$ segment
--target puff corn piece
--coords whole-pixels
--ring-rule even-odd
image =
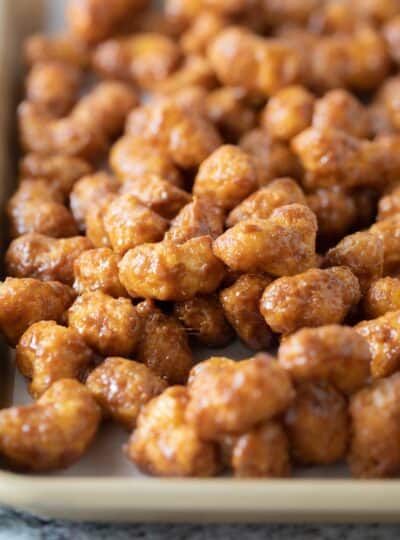
[[[52,281],[45,282],[30,278],[14,278],[8,277],[5,281],[0,283],[0,330],[9,344],[15,346],[23,333],[34,323],[43,320],[54,320],[58,322],[62,322],[64,314],[75,298],[75,293],[70,287],[61,283]]]
[[[281,366],[288,371],[295,384],[307,381],[327,381],[334,385],[338,390],[346,394],[350,394],[366,385],[370,374],[370,363],[371,357],[368,344],[352,327],[336,325],[328,325],[315,328],[304,328],[282,340],[278,353],[278,360]]]
[[[204,55],[211,40],[228,24],[228,20],[225,16],[213,11],[204,11],[199,13],[199,15],[194,18],[190,25],[182,34],[180,40],[180,44],[182,49],[186,55],[200,54]]]
[[[390,19],[385,24],[382,29],[382,33],[388,47],[389,54],[392,60],[398,65],[400,62],[400,14],[398,14]]]
[[[240,433],[250,429],[258,423],[269,419],[285,411],[290,404],[294,397],[294,390],[287,374],[272,357],[266,354],[259,354],[253,358],[239,362],[221,357],[214,357],[197,365],[192,369],[188,383],[189,402],[186,414],[188,421],[194,425],[201,438],[205,440],[216,440],[224,434]]]
[[[279,178],[272,181],[266,186],[259,189],[245,199],[230,212],[226,221],[228,227],[234,226],[241,221],[254,218],[259,219],[268,219],[276,208],[290,204],[296,203],[306,205],[306,198],[300,186],[292,178]]]
[[[128,429],[134,428],[139,414],[144,405],[153,398],[164,391],[167,386],[165,381],[146,366],[140,363],[120,357],[109,357],[91,372],[86,381],[86,385],[102,409],[105,415],[110,417]]]
[[[78,297],[69,309],[68,314],[68,325],[74,329],[95,352],[103,356],[121,355],[128,358],[134,351],[140,337],[141,325],[139,315],[130,300],[126,298],[114,298],[99,290],[92,292],[87,292]]]
[[[252,159],[249,155],[238,147],[233,145],[223,145],[212,153],[200,166],[193,187],[193,194],[199,196],[208,197],[212,199],[214,203],[224,209],[229,210],[233,208],[257,188],[257,171]]]
[[[29,277],[41,279],[45,281],[58,281],[72,286],[74,279],[73,267],[75,259],[83,252],[93,247],[90,242],[86,237],[78,236],[57,239],[35,233],[29,233],[21,236],[13,241],[7,250],[5,260],[7,269],[9,274],[15,277]]]
[[[143,409],[138,418],[136,429],[133,433],[126,447],[127,456],[144,472],[154,475],[168,477],[206,477],[215,475],[218,471],[219,465],[216,448],[212,443],[202,441],[194,427],[188,423],[185,417],[188,399],[186,387],[180,386],[175,386],[165,390],[162,394],[149,402]]]
[[[61,379],[53,384],[40,398],[37,403],[18,407],[13,407],[0,411],[0,453],[5,456],[13,468],[36,472],[41,472],[65,468],[79,460],[91,443],[97,431],[101,417],[100,409],[85,386],[72,379]]]
[[[399,106],[397,102],[397,97],[400,87],[400,76],[394,76],[386,79],[380,88],[377,94],[374,102],[380,104],[384,107],[388,114],[391,122],[396,129],[400,129],[400,110]]]
[[[353,476],[360,478],[383,478],[395,475],[400,468],[399,419],[400,412],[399,407],[400,377],[398,373],[390,377],[375,381],[372,385],[361,390],[351,398],[349,410],[351,419],[351,428],[352,434],[348,458],[348,462]]]
[[[198,86],[206,90],[214,88],[217,83],[214,70],[207,58],[199,55],[191,55],[186,57],[178,69],[173,72],[169,77],[158,83],[156,90],[161,96],[167,96],[172,97],[183,89],[194,86]]]
[[[233,337],[233,332],[225,317],[223,309],[219,301],[217,296],[209,295],[211,296],[198,296],[192,299],[175,303],[173,313],[180,320],[190,335],[198,342],[207,346],[221,346],[225,345],[231,341]]]
[[[306,206],[298,204],[292,204],[275,209],[268,219],[248,219],[241,221],[229,229],[214,242],[214,252],[228,267],[235,271],[248,272],[264,272],[278,276],[295,274],[315,266],[315,244],[317,228],[316,218],[312,211]]]
[[[369,231],[373,234],[378,236],[382,240],[384,248],[384,273],[387,273],[398,267],[400,262],[399,241],[400,215],[394,213],[394,215],[376,223],[370,227]]]
[[[171,384],[182,384],[186,382],[189,372],[193,364],[193,358],[191,350],[188,343],[188,336],[183,326],[176,317],[167,315],[157,308],[152,301],[147,300],[141,303],[136,307],[142,321],[142,330],[137,352],[137,357],[139,361],[147,365],[152,371],[156,373]]]
[[[118,264],[121,258],[109,248],[98,248],[85,251],[78,256],[74,262],[74,282],[73,286],[78,294],[82,294],[86,292],[93,292],[99,290],[106,294],[117,298],[127,296],[127,293],[119,281],[118,272]]]
[[[262,12],[266,20],[270,25],[274,26],[289,22],[295,24],[302,24],[306,23],[311,15],[319,6],[320,2],[317,0],[261,0],[260,4],[261,6]]]
[[[316,383],[306,382],[296,387],[296,397],[286,414],[285,421],[291,451],[296,462],[309,465],[323,465],[337,462],[345,456],[349,438],[349,423],[346,400],[333,386],[325,382]]]
[[[29,327],[21,337],[16,349],[16,361],[20,372],[31,380],[29,391],[36,400],[56,381],[65,378],[78,379],[82,377],[92,358],[92,352],[81,337],[75,330],[58,325],[55,321],[40,321]]]
[[[63,35],[49,36],[38,34],[34,34],[27,38],[24,43],[24,58],[29,67],[37,63],[57,61],[83,68],[87,67],[89,60],[89,55],[87,47],[81,42],[68,35]]]
[[[389,191],[389,193],[381,197],[378,204],[378,210],[377,221],[381,221],[395,216],[396,214],[400,213],[400,186],[394,187],[394,189]]]
[[[273,278],[259,274],[243,274],[230,286],[222,290],[219,295],[220,300],[226,317],[242,341],[253,350],[259,350],[268,349],[271,345],[273,338],[272,333],[261,314],[259,308],[260,299],[265,289],[271,282]]]
[[[363,311],[368,319],[372,319],[380,317],[384,315],[388,312],[400,310],[400,278],[387,276],[379,279],[372,283],[365,295],[363,299]]]
[[[351,308],[359,302],[361,295],[358,280],[347,267],[335,267],[323,270],[319,269],[311,269],[305,272],[289,277],[283,277],[276,280],[266,288],[261,299],[260,306],[261,313],[272,330],[279,333],[287,334],[305,327],[316,327],[328,324],[334,324],[342,322]]]
[[[111,243],[104,226],[104,214],[106,209],[111,202],[115,200],[118,196],[116,193],[108,193],[102,197],[99,203],[92,203],[87,210],[84,222],[84,227],[86,235],[94,247],[98,248],[105,247],[111,248]]]
[[[387,377],[399,369],[400,365],[400,348],[399,344],[400,318],[400,311],[390,311],[375,319],[364,321],[355,326],[356,331],[365,338],[369,345],[372,359],[371,364],[371,373],[374,378],[378,378]]]
[[[181,244],[176,244],[170,241],[166,241],[154,244],[144,244],[128,251],[122,259],[119,265],[119,276],[121,282],[131,296],[135,298],[153,298],[159,300],[169,300],[182,301],[192,298],[198,294],[207,294],[215,291],[223,279],[225,272],[223,264],[213,253],[211,237],[203,236],[191,239]]]

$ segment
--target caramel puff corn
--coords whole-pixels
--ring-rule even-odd
[[[84,228],[86,236],[95,248],[103,248],[101,247],[111,248],[111,243],[104,225],[104,214],[108,205],[118,197],[118,195],[114,193],[106,193],[101,197],[99,202],[90,204],[85,213]]]
[[[274,332],[288,334],[304,327],[316,327],[328,324],[336,324],[342,322],[351,308],[357,304],[361,298],[360,287],[357,279],[347,267],[335,267],[324,270],[318,269],[311,269],[305,272],[289,277],[283,277],[276,280],[265,289],[260,304],[260,310],[267,323]]]
[[[296,389],[296,396],[285,417],[285,424],[289,440],[289,444],[294,458],[296,462],[309,465],[322,465],[337,462],[345,456],[349,438],[349,423],[346,400],[331,384],[324,382],[306,382],[299,385]]]
[[[317,229],[317,222],[314,214],[307,206],[299,204],[292,204],[275,209],[268,219],[248,219],[241,221],[229,229],[214,242],[214,252],[228,267],[234,270],[244,272],[264,272],[278,276],[295,274],[315,266],[316,261],[315,244]]]
[[[379,200],[378,205],[378,210],[377,221],[382,221],[388,218],[394,217],[396,214],[400,213],[400,186],[396,186],[392,189],[389,189],[388,193],[383,195]]]
[[[78,256],[74,262],[74,282],[73,286],[78,295],[87,292],[93,292],[98,290],[115,298],[127,296],[127,292],[121,284],[118,275],[118,264],[120,260],[119,255],[114,252],[109,248],[98,248],[85,251]]]
[[[72,286],[74,279],[73,266],[76,258],[83,252],[93,247],[90,242],[86,237],[76,236],[69,238],[56,239],[36,233],[29,233],[21,236],[13,241],[7,250],[5,260],[8,272],[11,276],[18,277],[29,277],[41,279],[45,281],[58,281]]]
[[[261,0],[261,6],[262,12],[269,25],[276,26],[288,22],[301,25],[307,23],[308,19],[319,6],[320,4],[319,0]]]
[[[400,438],[399,423],[400,373],[387,378],[382,379],[361,390],[351,398],[349,410],[351,419],[351,430],[352,434],[349,451],[348,460],[352,475],[359,478],[382,478],[394,476],[400,469]]]
[[[265,350],[269,348],[273,340],[273,336],[271,330],[267,325],[260,312],[259,306],[262,295],[266,287],[272,282],[272,278],[259,274],[243,274],[230,286],[224,289],[220,292],[219,296],[226,318],[234,329],[241,340],[249,347],[254,350]]]
[[[369,319],[377,318],[382,316],[389,312],[400,310],[400,279],[397,277],[392,277],[388,276],[376,280],[371,285],[367,291],[363,299],[363,308],[365,316]]]
[[[186,55],[204,55],[211,40],[215,38],[220,31],[227,25],[229,21],[227,17],[213,11],[202,11],[192,20],[190,25],[182,34],[180,38],[180,44],[182,49]]]
[[[53,62],[53,61],[66,63],[79,68],[86,68],[89,63],[89,52],[85,44],[68,35],[58,35],[50,36],[39,34],[35,34],[28,37],[24,43],[24,58],[27,65],[32,66],[38,63]]]
[[[383,36],[386,42],[391,59],[399,66],[400,60],[400,14],[395,14],[397,15],[387,21],[387,23],[383,26],[382,31]]]
[[[9,344],[15,346],[22,335],[33,323],[43,320],[54,320],[62,323],[66,311],[72,303],[75,297],[73,289],[68,286],[58,282],[50,281],[45,282],[30,278],[12,278],[8,277],[5,281],[0,283],[0,330]]]
[[[129,430],[135,427],[137,418],[144,405],[153,398],[163,392],[167,386],[166,382],[146,366],[140,363],[120,357],[109,357],[91,372],[86,381],[86,385],[102,409],[105,415],[120,423]]]
[[[203,236],[191,239],[181,244],[176,244],[170,241],[166,241],[154,244],[144,244],[126,252],[119,265],[119,275],[121,282],[131,296],[135,298],[153,298],[159,300],[171,300],[180,301],[192,298],[198,294],[206,294],[214,292],[218,287],[224,277],[225,271],[223,264],[213,253],[211,237]]]
[[[75,378],[80,379],[85,373],[92,358],[92,353],[78,333],[73,329],[60,326],[55,321],[42,321],[34,324],[27,329],[22,336],[16,348],[16,360],[18,368],[23,375],[31,380],[29,390],[32,396],[36,399],[40,397],[55,381],[66,378]]]
[[[186,57],[178,69],[174,71],[171,75],[159,83],[156,88],[157,93],[161,96],[168,96],[174,99],[178,105],[183,105],[182,101],[175,100],[176,95],[194,86],[199,87],[206,91],[215,88],[217,83],[214,71],[209,61],[203,56],[195,55],[191,55]]]
[[[87,292],[78,297],[69,309],[68,314],[68,325],[81,336],[88,346],[101,356],[118,355],[128,357],[132,354],[136,347],[140,336],[141,328],[141,322],[137,310],[128,298],[114,298],[98,290],[94,292]]]
[[[399,243],[400,239],[399,231],[400,229],[400,214],[394,214],[394,215],[376,223],[370,227],[369,232],[381,239],[383,244],[384,256],[384,273],[388,273],[398,268],[400,261]]]
[[[27,471],[40,472],[66,468],[80,459],[91,443],[97,431],[101,418],[100,409],[86,387],[73,379],[62,379],[57,381],[33,404],[0,410],[0,452],[7,460],[13,468]]]
[[[142,329],[140,339],[136,356],[140,362],[146,364],[149,368],[171,384],[182,384],[186,383],[189,372],[193,365],[193,357],[192,352],[189,346],[188,335],[185,329],[176,317],[167,315],[157,308],[153,301],[147,300],[137,305],[137,310],[140,316],[142,324]]]
[[[352,393],[367,384],[370,373],[370,365],[371,357],[367,341],[351,327],[336,325],[329,325],[316,328],[304,328],[283,339],[279,348],[278,357],[280,365],[288,371],[293,380],[297,383],[308,381],[327,381],[331,383],[340,391],[346,394]]]
[[[139,469],[149,474],[165,477],[206,477],[215,475],[220,469],[216,445],[201,440],[195,427],[188,422],[185,416],[188,402],[188,397],[186,388],[182,386],[174,386],[167,389],[159,396],[151,400],[143,409],[139,415],[136,427],[125,449],[128,457]]]
[[[195,427],[203,440],[216,440],[225,434],[240,433],[250,429],[260,422],[266,421],[285,411],[290,404],[294,397],[294,390],[288,375],[270,355],[260,354],[253,358],[238,362],[222,357],[215,357],[201,363],[194,367],[191,372],[188,383],[189,402],[186,417]]]

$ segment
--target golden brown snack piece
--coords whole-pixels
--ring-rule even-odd
[[[348,394],[353,392],[366,385],[370,374],[370,362],[371,358],[368,343],[351,327],[336,325],[329,325],[316,328],[304,328],[282,340],[278,353],[278,359],[281,366],[288,371],[293,380],[297,383],[309,381],[327,381],[332,384],[343,393]]]
[[[257,189],[257,171],[252,159],[249,155],[238,147],[233,145],[223,145],[212,153],[200,166],[193,187],[193,194],[199,196],[208,197],[217,205],[224,209],[229,210],[233,208],[251,193]]]
[[[264,17],[270,26],[277,26],[288,22],[301,25],[306,23],[314,11],[318,8],[320,3],[319,0],[262,0],[261,5]]]
[[[188,399],[186,388],[182,386],[175,386],[165,390],[162,394],[149,402],[143,409],[138,418],[137,427],[133,433],[126,447],[126,452],[129,458],[143,471],[149,474],[167,477],[206,477],[215,475],[219,467],[216,449],[212,443],[202,441],[197,433],[195,428],[188,423],[185,417]]]
[[[58,281],[72,286],[74,279],[73,267],[75,259],[83,252],[93,247],[86,237],[79,236],[57,239],[35,233],[29,233],[21,236],[13,241],[7,250],[5,260],[8,272],[11,276],[24,278],[29,277],[41,279],[45,281]]]
[[[229,229],[214,242],[214,252],[228,267],[234,270],[244,272],[264,272],[279,276],[295,274],[315,266],[315,244],[317,229],[317,222],[314,214],[306,205],[292,204],[275,209],[268,219],[248,219],[241,221],[233,227]]]
[[[237,223],[246,219],[268,219],[276,208],[295,203],[306,205],[306,198],[300,186],[292,178],[278,178],[270,183],[266,186],[259,189],[244,200],[233,209],[228,216],[226,223],[228,227],[236,225]]]
[[[265,289],[260,304],[260,310],[266,321],[274,332],[287,334],[305,327],[316,327],[328,324],[337,324],[342,322],[351,308],[359,302],[361,295],[358,280],[347,267],[335,267],[323,270],[319,269],[312,269],[294,276],[281,278],[276,280]]]
[[[192,200],[191,195],[182,189],[177,187],[168,181],[154,174],[151,174],[127,180],[122,184],[120,194],[130,194],[136,197],[141,203],[149,208],[153,211],[165,218],[170,219],[176,216],[181,209]]]
[[[166,315],[154,305],[152,301],[147,300],[137,305],[137,309],[142,321],[142,330],[137,353],[138,360],[147,365],[150,369],[169,382],[169,384],[185,384],[190,370],[193,365],[193,358],[191,350],[188,343],[188,338],[185,329],[175,317]]]
[[[379,279],[373,282],[363,298],[363,308],[365,315],[368,319],[378,318],[384,315],[388,312],[400,310],[400,278],[387,276]]]
[[[166,79],[174,70],[178,64],[180,57],[180,50],[177,44],[170,38],[164,35],[151,32],[137,33],[127,37],[111,39],[100,44],[94,51],[92,60],[94,67],[103,77],[126,80],[146,89],[154,88],[160,82]]]
[[[174,314],[182,323],[189,334],[198,342],[207,346],[221,346],[225,345],[231,341],[233,337],[232,329],[229,325],[225,317],[223,309],[219,301],[217,296],[209,295],[211,296],[198,296],[192,299],[174,304]]]
[[[115,193],[109,193],[101,196],[100,201],[96,203],[89,204],[84,221],[84,227],[86,235],[94,247],[100,248],[101,247],[107,247],[111,248],[111,243],[104,226],[104,214],[109,204],[119,196]]]
[[[397,131],[400,127],[400,112],[399,105],[397,101],[397,97],[400,87],[400,77],[397,76],[386,79],[380,88],[375,99],[375,103],[381,104],[384,107],[388,114],[391,122]]]
[[[382,478],[394,476],[400,470],[400,433],[399,429],[400,375],[396,374],[390,377],[374,382],[371,386],[363,389],[353,396],[350,403],[350,410],[352,434],[348,460],[352,475],[359,478]]]
[[[224,452],[227,453],[227,464],[233,471],[234,477],[255,478],[278,478],[290,476],[291,469],[289,453],[289,445],[287,436],[281,424],[276,421],[268,421],[238,436],[224,436],[221,445]]]
[[[210,11],[202,11],[193,20],[188,28],[183,33],[180,40],[180,44],[185,54],[190,55],[204,55],[209,44],[226,25],[228,22],[227,18],[220,14]]]
[[[68,311],[68,324],[80,334],[89,347],[102,356],[118,356],[129,357],[134,351],[139,339],[141,330],[141,324],[139,316],[135,308],[128,298],[114,298],[98,290],[94,292],[87,292],[78,297]]]
[[[34,323],[43,320],[53,320],[61,322],[64,314],[75,298],[74,292],[70,287],[58,282],[43,282],[35,279],[27,278],[16,279],[8,277],[5,281],[0,283],[0,329],[6,340],[11,345],[16,345],[22,334]]]
[[[210,63],[205,57],[196,55],[191,55],[186,57],[180,67],[166,79],[158,84],[156,90],[162,96],[169,96],[174,98],[177,93],[194,86],[202,88],[205,90],[213,89],[217,83],[214,71]]]
[[[102,409],[105,415],[120,423],[128,429],[134,428],[139,414],[144,405],[153,398],[163,392],[167,386],[166,382],[144,365],[134,361],[118,357],[109,357],[91,372],[86,381],[86,385]]]
[[[390,375],[399,369],[400,365],[400,311],[390,311],[385,314],[375,319],[364,321],[355,326],[356,331],[365,338],[369,346],[372,359],[371,364],[371,373],[374,378],[382,378]]]
[[[395,14],[397,15],[392,18],[383,26],[382,31],[383,36],[386,42],[391,59],[399,66],[400,60],[400,14]]]
[[[78,333],[73,329],[60,326],[55,321],[42,321],[34,324],[27,329],[22,336],[16,348],[16,361],[20,372],[31,380],[29,391],[34,398],[38,399],[55,381],[66,378],[79,379],[83,376],[92,358],[92,353]]]
[[[119,139],[113,146],[110,151],[110,164],[112,169],[116,175],[122,182],[130,178],[139,178],[143,176],[155,175],[167,180],[172,184],[178,187],[182,187],[182,179],[180,174],[169,155],[162,148],[156,147],[139,137],[125,136]]]
[[[37,403],[18,407],[13,407],[0,411],[0,452],[7,460],[13,468],[27,471],[38,472],[65,468],[79,460],[91,443],[97,431],[101,418],[100,409],[86,387],[72,379],[61,379],[54,383],[41,397]]]
[[[374,102],[369,105],[368,112],[371,134],[374,136],[386,135],[390,135],[396,133],[396,129],[393,123],[389,112],[383,103]]]
[[[384,245],[382,240],[379,235],[373,234],[367,231],[361,231],[345,237],[333,248],[328,251],[323,261],[323,267],[340,266],[347,266],[359,280],[361,292],[365,293],[373,281],[381,277],[383,273],[384,253]]]
[[[214,151],[221,143],[220,137],[211,122],[195,111],[188,111],[181,108],[171,99],[166,98],[148,105],[144,105],[131,112],[127,120],[126,131],[128,135],[139,136],[155,146],[160,146],[172,159],[179,166],[185,168],[196,167]]]
[[[388,194],[381,197],[378,204],[378,212],[377,221],[381,221],[395,216],[395,215],[400,213],[400,186],[396,186],[393,190],[390,190]]]
[[[224,219],[225,213],[220,207],[216,206],[214,200],[202,197],[194,197],[192,202],[184,206],[172,221],[169,229],[165,235],[164,239],[177,243],[183,243],[192,238],[203,236],[209,236],[214,240],[223,233],[224,227]]]
[[[35,63],[28,74],[26,80],[26,93],[28,101],[36,103],[55,116],[63,116],[69,111],[76,100],[78,96],[78,92],[81,82],[81,71],[73,65],[61,62],[53,61],[51,62]]]
[[[265,288],[271,283],[272,278],[258,274],[244,274],[237,279],[232,285],[221,291],[219,297],[226,317],[242,341],[253,350],[265,350],[269,348],[273,339],[272,333],[261,314],[259,308],[260,300]]]
[[[182,244],[176,244],[170,241],[166,241],[154,244],[144,244],[126,252],[119,265],[119,275],[121,282],[131,296],[135,298],[153,298],[159,300],[169,300],[182,301],[192,298],[198,294],[208,294],[215,291],[224,277],[224,266],[213,253],[211,237],[203,236],[188,240]]]
[[[394,213],[394,215],[376,223],[368,230],[382,240],[384,248],[384,273],[390,272],[393,268],[395,269],[399,266],[400,260],[400,236],[399,232],[400,228],[400,215]]]
[[[315,102],[315,97],[305,88],[299,85],[293,85],[284,88],[271,97],[264,109],[261,116],[261,125],[270,134],[272,138],[284,141],[289,141],[295,136],[305,129],[310,125],[312,120]]]
[[[127,296],[127,292],[121,284],[118,275],[118,264],[121,258],[109,248],[99,248],[85,251],[75,259],[73,268],[75,280],[73,286],[78,294],[82,294],[86,292],[92,292],[99,290],[106,294],[117,298]]]
[[[58,61],[84,68],[89,64],[89,55],[86,46],[81,42],[67,35],[60,35],[50,36],[39,34],[28,36],[24,44],[24,57],[27,64],[31,66],[37,63],[44,62]]]
[[[298,386],[296,390],[296,398],[286,414],[285,421],[291,449],[295,460],[299,463],[310,465],[323,465],[337,462],[345,456],[349,437],[349,423],[346,400],[333,386],[325,382],[316,383],[306,382]]]
[[[265,97],[275,93],[282,88],[298,81],[300,77],[301,67],[301,57],[295,49],[281,41],[274,39],[265,39],[241,27],[228,27],[220,32],[210,45],[208,49],[208,57],[221,83],[228,86],[236,86],[244,88],[248,92]]]

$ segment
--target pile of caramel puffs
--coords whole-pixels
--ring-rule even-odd
[[[354,478],[393,477],[400,468],[400,0],[166,0],[158,11],[145,0],[69,0],[65,35],[29,37],[24,48],[27,71],[24,100],[17,111],[22,154],[17,188],[6,206],[11,240],[5,258],[8,279],[0,283],[0,330],[7,343],[16,349],[16,364],[28,381],[33,404],[0,410],[0,454],[12,468],[38,472],[66,467],[76,462],[95,440],[103,418],[121,424],[130,434],[121,452],[143,472],[158,476],[205,477],[229,473],[239,477],[287,477],[298,467],[334,464],[346,460]],[[253,351],[241,362],[219,355],[195,364],[195,351],[224,347],[237,338]]]

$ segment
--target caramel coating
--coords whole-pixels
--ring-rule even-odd
[[[214,242],[214,252],[228,267],[234,270],[244,272],[264,272],[279,276],[295,274],[315,266],[315,244],[317,228],[316,218],[312,211],[306,206],[298,204],[292,204],[275,209],[268,219],[248,219],[241,221],[233,227],[229,229]]]
[[[76,66],[80,68],[85,68],[89,62],[89,57],[87,48],[83,43],[67,35],[48,36],[39,34],[28,36],[24,43],[24,56],[26,63],[30,66],[39,63],[57,61]]]
[[[293,380],[297,383],[309,381],[327,381],[334,385],[337,389],[346,394],[350,394],[366,385],[370,374],[370,363],[371,357],[368,344],[353,328],[339,325],[329,325],[316,328],[304,328],[282,340],[278,354],[278,359],[281,366],[288,371]]]
[[[177,165],[184,168],[196,167],[214,151],[221,143],[220,137],[211,122],[195,111],[190,112],[181,108],[171,99],[167,99],[157,101],[150,105],[144,105],[131,112],[127,120],[126,131],[128,135],[140,136],[151,144],[163,148]]]
[[[198,296],[190,300],[175,303],[174,308],[174,315],[180,320],[187,330],[190,335],[194,337],[196,341],[207,346],[224,346],[232,340],[233,336],[233,332],[226,319],[221,305],[217,296]]]
[[[397,96],[399,91],[400,85],[400,77],[396,76],[386,79],[385,81],[378,91],[376,98],[376,102],[382,105],[386,110],[394,127],[398,130],[400,127],[400,113],[399,106],[397,100]]]
[[[261,125],[273,138],[284,141],[289,141],[295,136],[308,127],[311,123],[313,115],[315,101],[315,97],[302,86],[287,86],[275,94],[268,102],[262,113],[261,120]]]
[[[393,217],[400,212],[400,185],[392,190],[387,194],[381,197],[378,204],[378,213],[377,220],[380,221]]]
[[[224,211],[220,207],[216,206],[214,200],[202,197],[194,197],[192,202],[184,206],[172,221],[169,229],[166,233],[164,239],[170,241],[177,243],[183,243],[192,238],[203,236],[209,236],[214,240],[224,232]]]
[[[373,281],[381,277],[383,273],[384,253],[384,245],[382,240],[379,235],[373,234],[367,231],[362,231],[345,237],[333,248],[328,251],[323,262],[323,267],[336,266],[347,266],[358,279],[362,293],[365,293]]]
[[[186,331],[176,317],[166,315],[154,305],[152,301],[148,300],[137,305],[137,309],[142,321],[142,330],[137,353],[138,360],[147,365],[149,368],[171,384],[182,384],[186,383],[189,372],[193,364],[193,358],[191,350],[188,343],[188,339]]]
[[[166,477],[206,477],[215,475],[219,469],[216,450],[212,443],[201,441],[195,428],[188,423],[185,417],[188,399],[186,388],[181,386],[175,386],[165,390],[161,395],[153,399],[143,409],[138,418],[137,427],[130,439],[126,448],[127,455],[141,470],[149,474]]]
[[[396,277],[391,277],[387,276],[379,279],[373,282],[363,298],[363,309],[365,314],[368,319],[378,318],[384,315],[388,312],[400,310],[400,279]]]
[[[371,227],[369,231],[380,238],[383,242],[384,254],[384,273],[388,273],[392,269],[398,267],[400,262],[400,236],[399,232],[400,224],[400,215],[396,214],[393,216],[378,222]]]
[[[188,421],[193,424],[203,440],[216,440],[224,434],[235,433],[240,433],[248,430],[260,422],[266,421],[285,411],[290,404],[294,397],[294,390],[287,374],[272,357],[266,354],[260,354],[250,359],[236,362],[227,358],[215,357],[201,363],[192,369],[188,384],[189,402],[186,415]]]
[[[287,334],[305,327],[316,327],[328,324],[341,323],[351,308],[359,302],[361,295],[358,281],[350,269],[343,267],[335,267],[324,270],[318,269],[312,269],[291,277],[283,277],[276,280],[266,288],[260,302],[260,310],[266,321],[274,332]]]
[[[156,175],[143,175],[143,176],[131,179],[124,182],[121,188],[121,194],[128,194],[132,195],[144,205],[163,217],[169,219],[175,217],[182,208],[192,200],[191,195],[182,189],[177,187],[168,181]]]
[[[395,475],[400,470],[400,440],[399,421],[400,375],[396,374],[392,376],[375,382],[370,386],[361,390],[353,396],[350,402],[351,429],[352,433],[348,460],[352,475],[359,478],[383,478]]]
[[[36,233],[28,233],[12,241],[6,253],[5,260],[8,272],[11,276],[18,277],[29,277],[41,279],[45,281],[58,281],[72,286],[74,279],[73,266],[76,258],[83,252],[91,248],[91,243],[86,237],[78,236],[67,238],[56,239]]]
[[[229,210],[233,208],[252,192],[257,189],[257,171],[252,159],[249,155],[238,147],[233,145],[223,145],[214,152],[201,164],[194,183],[193,190],[193,194],[198,196],[209,197],[217,205],[224,209]]]
[[[110,164],[113,171],[122,182],[130,178],[140,178],[143,176],[155,175],[167,180],[172,184],[178,187],[182,187],[182,181],[180,173],[167,153],[162,148],[156,147],[139,137],[125,136],[119,139],[113,146],[110,151]]]
[[[121,282],[132,297],[153,298],[159,300],[169,300],[182,301],[192,298],[198,294],[207,294],[215,291],[224,277],[224,268],[222,264],[213,253],[211,237],[203,236],[188,240],[182,244],[177,244],[167,241],[154,244],[144,244],[126,252],[119,265],[119,275]]]
[[[99,408],[87,389],[77,381],[70,379],[61,379],[54,383],[40,398],[37,403],[0,410],[0,453],[6,457],[8,462],[13,468],[27,471],[40,472],[66,468],[79,460],[91,443],[97,431],[101,418],[101,413]]]
[[[296,398],[286,414],[285,420],[291,451],[296,462],[309,465],[321,465],[334,463],[342,459],[345,455],[349,438],[349,423],[346,400],[334,387],[327,383],[322,382],[318,383],[306,382],[296,388]]]
[[[68,324],[80,334],[89,347],[102,356],[118,356],[129,357],[134,351],[140,337],[141,327],[139,315],[129,299],[125,298],[114,298],[98,290],[94,292],[87,292],[78,297],[68,311]]]
[[[0,283],[0,329],[6,340],[12,346],[16,345],[23,333],[34,323],[43,320],[53,320],[61,322],[64,314],[73,301],[75,296],[74,291],[69,287],[61,283],[51,281],[43,282],[36,279],[26,278],[17,279],[8,277],[5,281]]]
[[[292,178],[281,178],[274,180],[265,187],[262,187],[244,200],[233,209],[228,216],[226,223],[228,227],[232,227],[241,221],[248,219],[268,219],[276,208],[295,203],[306,205],[306,198],[300,186]]]
[[[228,86],[236,86],[241,87],[253,94],[264,96],[272,95],[282,88],[298,81],[300,76],[301,68],[301,57],[295,49],[281,41],[270,39],[264,39],[241,27],[228,27],[220,32],[210,45],[208,49],[208,57],[221,83]]]
[[[243,274],[229,287],[221,291],[219,297],[226,317],[242,341],[253,350],[267,350],[271,345],[273,337],[271,332],[260,312],[259,307],[261,297],[265,289],[271,282],[272,278],[266,276],[254,274]]]
[[[104,194],[100,199],[100,202],[89,204],[84,221],[84,228],[86,233],[86,237],[89,239],[93,246],[98,248],[103,247],[107,247],[111,248],[111,243],[104,226],[104,215],[108,205],[118,197],[118,195],[114,193]]]
[[[400,13],[395,16],[386,23],[382,29],[382,33],[385,40],[388,48],[389,54],[392,60],[398,65],[400,64]]]
[[[118,264],[121,258],[109,248],[99,248],[85,251],[78,256],[75,260],[73,269],[75,278],[73,286],[78,294],[82,294],[86,292],[93,292],[98,290],[106,294],[117,298],[127,296],[127,293],[119,281],[118,272]]]
[[[29,391],[36,400],[56,381],[65,378],[80,379],[88,367],[92,357],[92,353],[83,340],[75,330],[61,326],[53,321],[42,321],[34,324],[27,329],[22,336],[16,348],[16,361],[20,372],[31,380]]]
[[[211,42],[224,27],[227,23],[226,17],[212,11],[204,11],[194,18],[190,25],[182,35],[180,40],[180,44],[185,54],[190,55],[204,55],[210,42]]]
[[[134,361],[118,357],[109,357],[90,373],[86,381],[86,385],[102,409],[105,415],[120,423],[129,430],[135,427],[137,418],[144,405],[153,398],[163,392],[167,386],[166,382],[144,365]]]
[[[174,97],[179,92],[187,88],[195,86],[201,87],[205,90],[213,89],[216,85],[216,80],[214,71],[210,63],[204,56],[192,55],[187,57],[178,69],[166,79],[157,85],[157,92],[159,92],[161,96],[167,96]]]
[[[399,369],[400,365],[400,311],[390,311],[385,314],[375,319],[364,321],[355,326],[358,333],[365,338],[369,345],[372,359],[371,364],[371,373],[374,378],[382,378],[390,375]]]

